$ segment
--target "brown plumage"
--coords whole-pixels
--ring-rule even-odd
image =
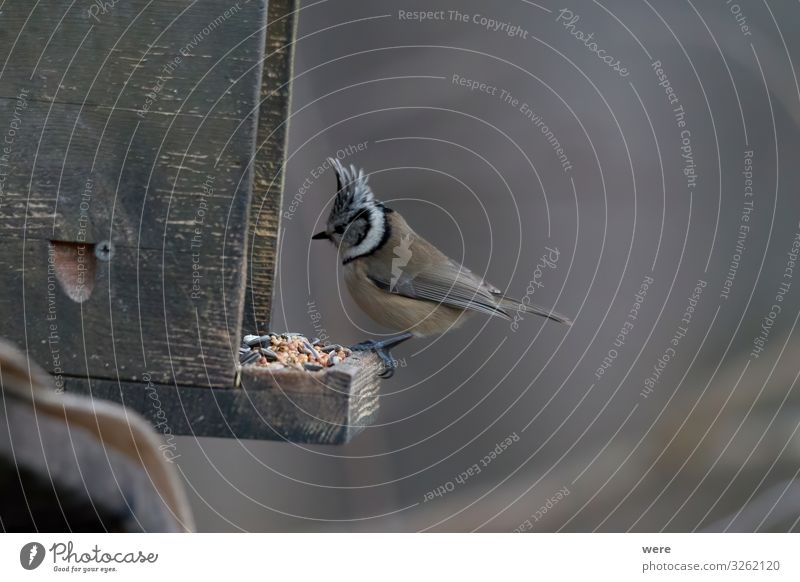
[[[354,167],[346,169],[336,160],[330,160],[337,173],[339,187],[334,207],[328,219],[326,230],[315,235],[315,239],[328,238],[338,247],[344,266],[346,284],[355,302],[375,321],[395,331],[408,331],[418,336],[441,333],[461,324],[469,315],[478,312],[507,319],[516,311],[539,315],[561,323],[570,324],[567,318],[551,311],[506,297],[501,291],[443,253],[413,230],[401,215],[374,199],[365,175]]]

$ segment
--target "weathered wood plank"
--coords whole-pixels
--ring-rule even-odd
[[[380,362],[373,354],[354,354],[348,361],[328,370],[315,373],[283,371],[274,374],[255,367],[244,367],[241,371],[241,386],[235,389],[223,390],[152,383],[136,383],[66,378],[65,390],[123,403],[143,415],[164,435],[188,435],[267,440],[283,440],[313,444],[341,444],[349,441],[368,426],[377,412],[379,380],[376,374]]]
[[[197,2],[190,0],[129,0],[114,3],[79,0],[73,4],[45,2],[35,6],[26,0],[12,0],[4,3],[0,33],[0,53],[6,64],[0,83],[0,97],[14,97],[20,88],[27,88],[33,100],[100,106],[159,114],[180,112],[201,117],[210,116],[243,119],[252,111],[261,74],[261,62],[264,43],[265,3],[252,1],[208,0]]]
[[[18,118],[14,128],[0,126],[0,134],[13,131],[12,142],[0,156],[0,238],[22,237],[52,240],[98,242],[109,239],[116,244],[174,251],[243,256],[251,176],[250,164],[254,122],[241,125],[227,120],[186,117],[150,116],[143,120],[130,111],[101,110],[70,105],[0,100],[0,119]]]
[[[264,52],[265,56],[254,166],[255,173],[251,202],[247,256],[248,260],[247,287],[242,327],[250,333],[262,334],[268,331],[273,295],[283,188],[284,169],[294,49],[297,19],[296,14],[297,0],[271,0],[268,9],[268,28]]]
[[[69,298],[54,269],[55,257],[47,241],[10,239],[0,245],[0,321],[4,336],[25,350],[50,373],[101,378],[139,380],[145,372],[156,382],[229,388],[234,379],[241,333],[239,315],[243,274],[237,263],[218,256],[203,256],[202,278],[196,282],[191,254],[117,246],[109,261],[95,260],[92,295],[81,304]],[[92,251],[86,250],[87,262]]]
[[[0,85],[0,116],[14,132],[13,144],[0,161],[0,224],[2,279],[0,283],[0,321],[12,339],[61,380],[66,390],[120,402],[144,414],[163,433],[336,444],[348,441],[373,420],[378,404],[377,357],[357,353],[346,363],[317,373],[268,371],[253,367],[238,368],[238,346],[242,331],[267,330],[271,305],[280,214],[295,23],[296,0],[241,3],[131,0],[89,13],[94,0],[78,0],[72,10],[29,19],[30,6],[13,0],[4,7],[0,46],[11,52]],[[48,266],[50,240],[94,243],[98,249],[110,240],[112,255],[92,262],[92,289],[70,290]],[[235,13],[217,21],[215,17],[234,6]]]
[[[70,374],[134,380],[146,371],[161,382],[228,387],[234,375],[244,293],[246,227],[252,178],[251,167],[265,33],[266,2],[132,0],[103,7],[89,0],[80,0],[73,5],[37,6],[18,1],[5,3],[0,30],[0,51],[7,50],[0,86],[0,135],[11,138],[0,155],[0,238],[7,242],[2,262],[9,275],[1,284],[0,317],[13,341],[31,351],[48,369]],[[46,240],[112,243],[115,255],[109,263],[98,263],[94,293],[81,305],[56,285],[52,300],[58,310],[60,357],[55,359],[46,340],[51,324],[45,319],[48,288]],[[19,325],[19,305],[25,305],[25,327]]]

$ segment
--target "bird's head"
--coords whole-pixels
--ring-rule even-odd
[[[314,235],[313,240],[328,239],[338,247],[345,263],[361,256],[369,255],[386,243],[389,235],[389,226],[385,215],[391,211],[375,198],[367,182],[367,177],[364,172],[351,165],[349,169],[344,167],[339,160],[328,158],[329,162],[335,171],[337,179],[337,193],[324,230]]]

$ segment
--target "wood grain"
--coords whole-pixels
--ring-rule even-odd
[[[156,116],[141,119],[131,111],[109,111],[62,104],[49,104],[31,101],[20,116],[20,127],[10,148],[11,165],[7,168],[0,205],[0,238],[21,237],[79,242],[105,241],[144,248],[243,256],[251,177],[250,164],[255,123],[240,125],[227,119]],[[12,117],[16,101],[0,100],[0,119]]]
[[[297,19],[296,14],[297,4],[296,0],[274,0],[268,3],[268,29],[265,48],[264,72],[260,91],[261,97],[254,164],[254,180],[251,201],[247,255],[248,259],[247,284],[243,317],[243,329],[249,333],[262,334],[268,332],[273,296],[284,179],[284,169],[294,51]]]
[[[245,250],[265,34],[266,2],[163,0],[129,0],[100,7],[90,0],[68,4],[5,2],[0,42],[5,62],[0,88],[0,128],[5,148],[0,154],[0,236],[4,277],[0,283],[0,318],[8,336],[54,373],[137,382],[145,372],[158,382],[229,388],[234,379],[244,300]],[[75,269],[60,269],[60,281],[50,282],[48,263],[49,240],[111,249],[86,286],[66,286],[64,274],[74,279]],[[52,354],[50,325],[57,325],[59,356]],[[51,306],[57,319],[47,320]]]
[[[330,444],[347,442],[373,420],[378,404],[377,358],[357,353],[347,363],[316,373],[289,371],[274,374],[254,367],[238,368],[238,345],[241,334],[268,330],[277,252],[296,21],[297,1],[127,0],[101,9],[91,0],[46,9],[15,0],[5,3],[0,31],[0,56],[8,63],[0,80],[0,119],[8,119],[15,138],[0,162],[0,269],[0,321],[6,335],[55,376],[63,389],[123,403],[145,415],[161,432]],[[50,240],[64,242],[66,265],[54,270]],[[93,255],[91,274],[79,268],[75,242]]]
[[[67,103],[132,111],[144,110],[148,95],[155,95],[149,111],[155,114],[180,114],[201,117],[212,116],[242,120],[251,114],[261,74],[261,64],[264,42],[265,2],[220,0],[128,0],[116,2],[103,13],[93,0],[79,0],[74,3],[32,3],[25,0],[11,0],[4,3],[0,33],[0,57],[6,64],[0,83],[0,96],[14,98],[21,87],[27,88],[35,101]]]
[[[143,415],[164,435],[185,435],[300,442],[312,444],[342,444],[351,440],[373,421],[378,409],[379,378],[376,374],[380,361],[371,353],[355,354],[345,362],[330,369],[314,373],[295,371],[280,371],[276,373],[250,366],[241,369],[239,388],[228,390],[209,390],[205,388],[148,383],[143,390],[141,384],[72,378],[67,378],[65,384],[67,391],[122,403]]]
[[[240,337],[239,321],[236,315],[242,297],[229,291],[241,289],[242,273],[235,264],[220,257],[205,257],[200,291],[194,291],[192,255],[119,246],[110,261],[97,261],[94,287],[88,299],[79,303],[70,298],[57,281],[52,262],[54,256],[47,241],[10,239],[0,245],[0,322],[5,337],[18,345],[49,372],[63,375],[140,381],[146,372],[156,381],[209,387],[230,388],[235,375]]]

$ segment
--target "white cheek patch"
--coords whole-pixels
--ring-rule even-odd
[[[360,256],[369,254],[376,250],[380,245],[385,233],[385,221],[383,211],[378,206],[373,206],[369,209],[368,220],[368,228],[366,236],[359,244],[346,249],[343,255],[345,261],[352,260]]]

